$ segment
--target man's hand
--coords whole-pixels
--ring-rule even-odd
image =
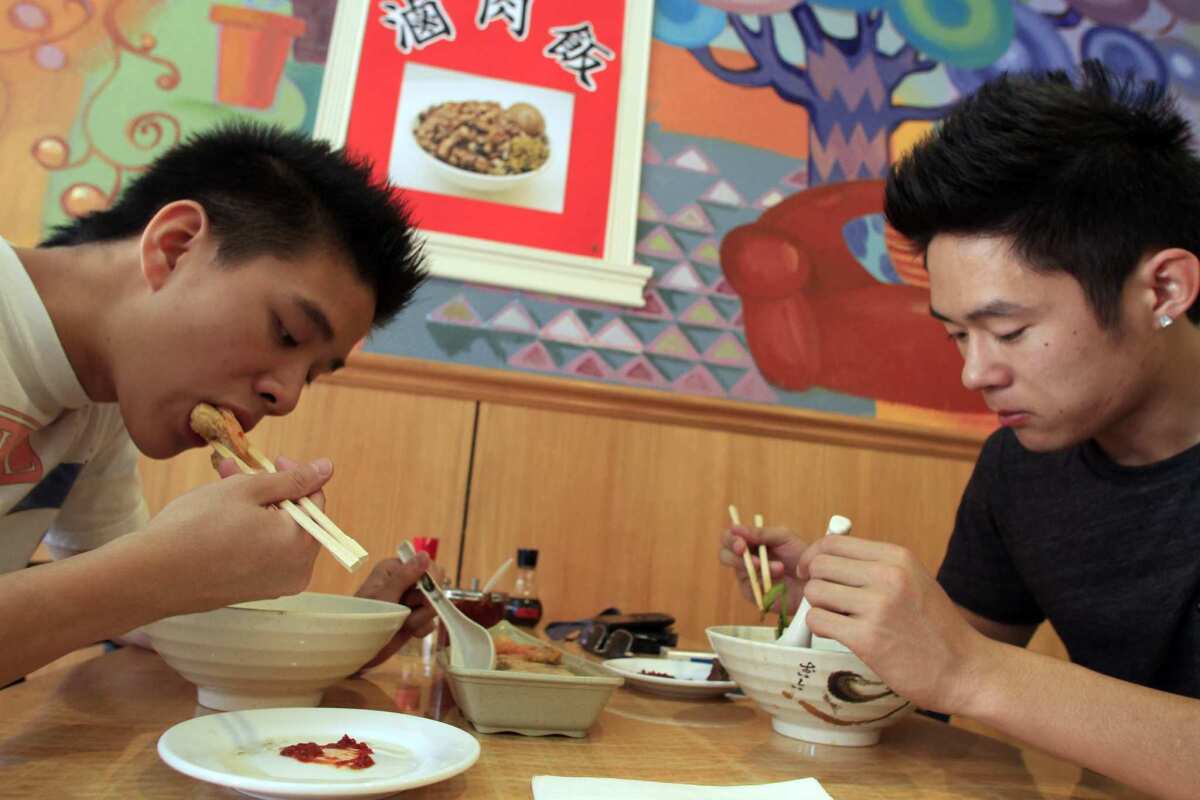
[[[758,547],[760,543],[767,545],[770,574],[774,583],[783,581],[787,584],[789,615],[799,605],[804,582],[797,579],[797,567],[807,545],[791,530],[784,528],[759,528],[748,526],[735,526],[722,531],[719,558],[721,564],[733,568],[743,595],[751,604],[755,602],[744,564],[743,553],[749,548],[757,578],[761,581],[761,568],[758,557]]]
[[[412,561],[405,563],[396,558],[385,559],[377,564],[357,592],[355,596],[399,603],[413,610],[403,625],[381,651],[360,669],[367,669],[385,661],[410,639],[423,637],[432,631],[435,612],[415,584],[431,565],[427,553],[419,552]]]
[[[155,605],[170,613],[189,613],[247,601],[295,594],[306,589],[320,545],[289,516],[272,505],[309,496],[319,503],[323,500],[320,490],[332,475],[332,465],[326,458],[303,466],[281,459],[278,474],[237,475],[193,490],[173,500],[149,524],[146,529],[128,538],[152,552],[166,571],[162,584],[163,598]]]
[[[803,592],[813,607],[806,622],[814,634],[839,641],[854,652],[895,691],[923,708],[950,713],[960,713],[987,661],[989,648],[1001,647],[975,630],[916,557],[900,546],[848,536],[826,536],[809,546],[800,560],[798,576],[808,581]]]

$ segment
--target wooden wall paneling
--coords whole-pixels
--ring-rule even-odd
[[[370,552],[372,558],[354,574],[347,573],[329,554],[321,552],[310,590],[349,594],[355,591],[374,563],[393,554],[397,543],[404,537],[438,535],[441,539],[438,563],[452,567],[457,563],[475,410],[474,402],[318,383],[308,390],[295,412],[286,417],[265,419],[250,436],[258,448],[271,456],[283,454],[299,460],[327,456],[335,462],[335,474],[327,488],[327,513]],[[193,450],[167,462],[143,460],[141,469],[146,497],[153,513],[185,490],[216,478],[209,463],[209,450]]]
[[[485,403],[481,406],[462,566],[463,578],[485,577],[520,545],[540,548],[539,587],[548,620],[576,619],[614,605],[625,611],[663,611],[675,615],[681,639],[690,646],[703,646],[706,625],[756,621],[757,613],[738,595],[730,574],[715,560],[719,536],[726,522],[726,504],[735,502],[745,520],[760,511],[770,524],[783,524],[819,536],[832,512],[851,516],[859,533],[911,545],[932,568],[940,560],[958,499],[972,464],[964,459],[874,452],[842,446],[566,412]]]

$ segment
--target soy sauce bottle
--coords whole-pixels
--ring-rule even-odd
[[[526,627],[534,627],[540,622],[542,615],[542,604],[538,598],[535,580],[535,572],[538,556],[538,549],[517,549],[517,564],[518,570],[514,589],[505,607],[505,619],[516,625]]]

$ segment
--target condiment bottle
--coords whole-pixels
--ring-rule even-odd
[[[517,565],[518,569],[514,589],[505,607],[505,619],[516,625],[534,628],[540,621],[542,616],[542,605],[537,596],[535,573],[538,556],[538,549],[517,549]]]

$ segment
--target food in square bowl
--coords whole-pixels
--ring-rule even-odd
[[[461,102],[445,102],[431,106],[418,114],[413,133],[416,142],[437,172],[460,187],[481,192],[498,192],[521,185],[546,168],[550,152],[544,116],[530,103],[517,102],[505,108],[495,101],[470,100]]]
[[[484,733],[511,732],[532,736],[558,734],[578,738],[584,736],[623,679],[609,674],[601,666],[579,656],[564,652],[504,621],[488,629],[497,648],[496,670],[466,669],[452,664],[447,650],[441,651],[438,656],[457,706],[477,730]]]

